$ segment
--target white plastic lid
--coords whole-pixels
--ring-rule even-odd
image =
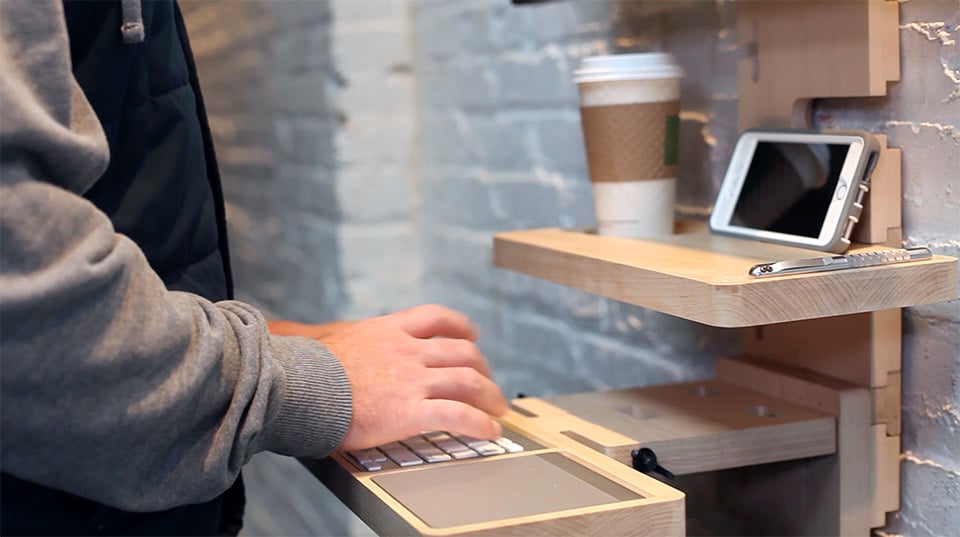
[[[650,52],[586,57],[581,60],[580,68],[574,72],[573,81],[578,83],[626,80],[659,79],[678,78],[683,76],[682,68],[677,64],[672,54],[660,52]]]

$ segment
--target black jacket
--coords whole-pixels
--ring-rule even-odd
[[[232,298],[232,293],[222,191],[196,72],[180,10],[173,1],[144,1],[140,7],[144,32],[142,42],[125,42],[120,26],[129,20],[131,2],[107,1],[96,2],[68,0],[64,2],[74,75],[101,121],[109,143],[110,161],[107,171],[85,195],[110,217],[117,231],[134,239],[169,289],[192,292],[214,301]],[[2,474],[2,534],[88,535],[97,534],[134,535],[212,535],[239,532],[244,502],[241,479],[223,495],[211,501],[155,513],[130,513]]]

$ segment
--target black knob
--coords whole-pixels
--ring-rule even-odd
[[[669,479],[674,479],[674,474],[659,465],[655,452],[646,447],[631,451],[632,465],[634,469],[644,473],[656,472]]]

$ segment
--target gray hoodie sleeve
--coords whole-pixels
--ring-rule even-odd
[[[269,336],[261,313],[241,302],[212,303],[192,294],[167,291],[136,245],[113,229],[108,217],[79,195],[97,179],[107,164],[108,150],[101,128],[72,76],[60,1],[0,1],[0,358],[0,468],[4,472],[127,510],[146,511],[208,500],[226,489],[252,454],[266,450],[297,456],[325,456],[340,444],[350,423],[352,406],[349,381],[339,361],[316,341]]]

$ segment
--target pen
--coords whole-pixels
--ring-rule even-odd
[[[916,247],[914,248],[886,250],[862,253],[780,261],[755,265],[749,269],[749,274],[756,277],[762,277],[803,273],[818,272],[892,264],[918,260],[930,259],[933,255],[927,247]]]

